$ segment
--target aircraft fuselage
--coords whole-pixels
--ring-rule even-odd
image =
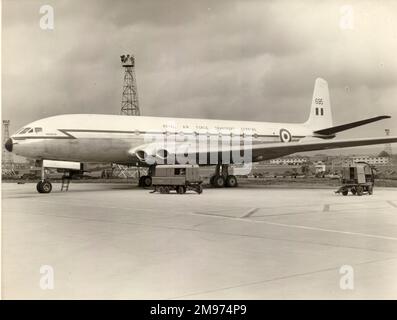
[[[155,136],[165,139],[175,139],[176,143],[188,143],[197,139],[206,139],[219,144],[228,139],[239,139],[243,140],[248,137],[255,143],[295,142],[311,134],[312,130],[303,124],[270,123],[262,122],[195,119],[123,116],[113,115],[77,114],[75,115],[64,115],[46,118],[31,123],[12,136],[13,144],[12,148],[15,153],[29,158],[89,162],[110,162],[124,164],[138,164],[131,154],[131,150],[145,144]]]

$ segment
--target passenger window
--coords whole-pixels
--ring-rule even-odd
[[[42,132],[42,128],[38,127],[35,128],[35,133],[39,133]]]

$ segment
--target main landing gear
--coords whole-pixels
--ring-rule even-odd
[[[229,175],[228,168],[229,170],[229,165],[223,165],[217,164],[219,165],[216,165],[215,175],[214,175],[210,178],[210,182],[211,186],[218,188],[227,187],[237,187],[238,183],[236,176],[232,175]]]
[[[155,168],[156,167],[153,166],[149,167],[148,174],[140,177],[139,180],[139,187],[147,188],[152,186],[152,176],[154,173]]]
[[[139,187],[145,187],[143,188],[150,187],[152,184],[152,177],[148,175],[143,175],[145,176],[141,176],[139,180]]]

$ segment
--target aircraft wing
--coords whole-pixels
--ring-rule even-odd
[[[397,142],[397,136],[395,137],[362,138],[356,139],[330,140],[326,140],[318,138],[313,138],[309,140],[304,139],[299,142],[282,142],[240,145],[230,146],[226,145],[216,149],[206,150],[198,150],[189,148],[189,146],[182,143],[173,146],[172,151],[165,146],[161,146],[157,144],[153,144],[143,145],[129,153],[142,161],[143,157],[139,155],[143,150],[144,153],[152,155],[152,160],[158,164],[163,163],[158,160],[164,160],[164,157],[155,156],[161,151],[167,149],[167,156],[172,155],[179,159],[187,159],[187,152],[190,160],[194,159],[197,164],[207,164],[211,158],[210,164],[215,159],[224,159],[225,154],[229,154],[230,159],[235,159],[233,155],[240,155],[240,160],[243,159],[245,163],[253,161],[259,161],[277,158],[283,156],[299,152],[322,150],[341,148],[370,145],[392,143]]]

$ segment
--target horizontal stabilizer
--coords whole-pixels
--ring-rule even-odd
[[[392,137],[361,138],[358,139],[328,140],[319,139],[305,142],[276,143],[260,145],[255,145],[251,146],[252,150],[252,154],[254,159],[261,154],[264,160],[275,158],[282,156],[299,152],[303,152],[321,150],[362,146],[382,144],[393,143],[397,143],[397,136]]]
[[[335,126],[323,129],[314,131],[315,134],[324,135],[333,135],[336,133],[350,129],[367,124],[381,120],[391,118],[390,116],[379,116],[375,117],[350,123],[337,126]]]

